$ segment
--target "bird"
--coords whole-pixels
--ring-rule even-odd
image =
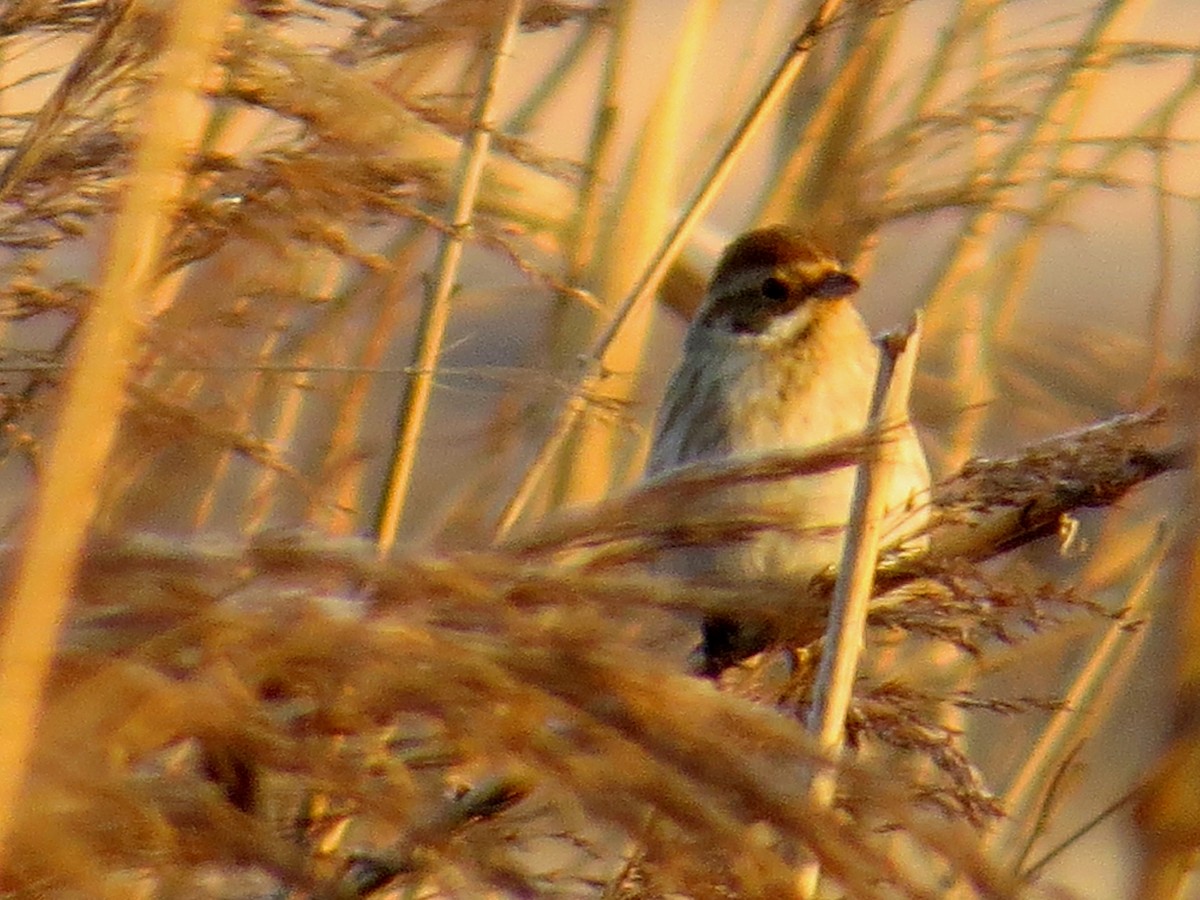
[[[781,451],[805,452],[828,442],[861,434],[866,426],[881,352],[852,300],[860,284],[809,230],[787,224],[754,229],[735,239],[722,253],[696,315],[687,330],[680,361],[668,382],[658,414],[644,477],[653,481],[694,463],[744,460]],[[733,486],[734,499],[748,508],[783,509],[794,528],[760,531],[726,546],[696,546],[665,555],[657,568],[684,577],[714,576],[735,581],[783,579],[814,575],[839,561],[854,488],[855,468],[843,467],[815,475]],[[919,534],[928,519],[930,472],[920,439],[908,418],[893,431],[895,465],[885,501],[882,546],[901,535]],[[770,636],[765,626],[741,622],[730,616],[712,616],[704,620],[698,672],[713,678],[730,665],[765,649]]]

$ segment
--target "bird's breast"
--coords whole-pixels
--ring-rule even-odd
[[[731,454],[737,455],[787,449],[802,450],[861,431],[867,420],[877,358],[874,345],[869,342],[828,366],[801,354],[794,359],[782,354],[744,354],[742,359],[731,359],[723,378],[723,390]]]
[[[749,342],[734,342],[715,353],[708,348],[691,347],[691,360],[706,359],[706,365],[690,365],[687,354],[677,377],[675,396],[682,401],[658,437],[652,464],[658,473],[698,459],[747,458],[780,450],[801,453],[834,440],[860,434],[866,425],[879,356],[877,348],[864,329],[845,335],[834,347],[808,344],[798,348],[764,348]],[[739,545],[699,552],[687,551],[685,565],[671,566],[689,574],[736,573],[755,578],[814,572],[837,562],[855,483],[855,468],[844,468],[774,483],[733,486],[710,498],[715,510],[758,509],[784,511],[791,528],[766,531]],[[902,434],[900,460],[888,495],[889,525],[898,527],[911,498],[928,487],[928,472],[915,434],[908,425]]]

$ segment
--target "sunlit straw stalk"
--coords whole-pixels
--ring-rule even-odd
[[[1009,787],[1002,802],[1008,817],[989,843],[991,848],[1010,857],[1003,862],[1020,864],[1027,853],[1040,817],[1034,814],[1039,801],[1045,802],[1045,789],[1072,750],[1087,738],[1087,732],[1097,726],[1104,692],[1121,683],[1145,637],[1146,625],[1141,622],[1154,598],[1152,590],[1159,575],[1170,541],[1161,533],[1141,565],[1141,574],[1131,590],[1121,617],[1112,623],[1064,696],[1062,708],[1052,716]]]
[[[845,541],[826,632],[825,647],[813,688],[813,699],[807,723],[821,750],[835,759],[843,746],[846,718],[864,641],[867,615],[878,557],[881,521],[895,461],[894,443],[885,437],[887,429],[905,421],[920,339],[920,319],[913,322],[906,334],[887,335],[882,341],[879,368],[871,404],[868,431],[874,438],[858,470]],[[813,773],[808,795],[815,805],[828,808],[833,802],[836,779],[834,770],[826,767]],[[801,867],[798,877],[799,895],[808,899],[815,895],[820,874],[819,864],[812,860]]]
[[[690,3],[673,53],[669,74],[650,109],[626,169],[622,183],[609,205],[608,226],[600,237],[589,284],[600,298],[625,297],[656,249],[661,234],[668,230],[677,198],[678,176],[687,145],[686,130],[694,96],[695,73],[704,61],[705,41],[710,38],[718,5],[710,0]],[[628,469],[631,460],[621,433],[606,416],[586,416],[579,420],[569,446],[560,456],[561,471],[555,505],[572,505],[601,498]],[[600,409],[629,406],[635,381],[620,376],[643,369],[652,307],[646,302],[631,310],[622,329],[605,352],[605,369],[619,376],[594,385],[591,396]],[[594,314],[574,304],[563,321],[577,321],[586,313],[591,326]],[[560,332],[555,342],[565,352],[580,342],[570,334]]]
[[[182,0],[174,8],[168,41],[160,61],[161,76],[148,99],[143,132],[114,227],[112,242],[98,295],[80,336],[78,358],[65,388],[62,412],[32,515],[0,642],[0,777],[0,853],[11,831],[47,676],[78,565],[79,553],[99,499],[99,486],[123,410],[126,386],[141,330],[140,318],[154,288],[159,261],[187,175],[188,151],[197,144],[206,120],[206,107],[201,97],[202,82],[218,49],[229,6],[228,0]]]
[[[386,555],[394,546],[411,484],[419,442],[428,411],[435,370],[443,343],[449,315],[449,299],[454,287],[467,229],[470,225],[479,188],[491,145],[493,106],[497,88],[505,65],[510,58],[520,19],[522,0],[511,0],[489,50],[488,67],[477,95],[471,139],[464,145],[458,191],[450,216],[452,231],[441,235],[432,286],[423,305],[412,363],[413,372],[406,385],[393,443],[393,458],[377,524],[378,546],[381,555]]]
[[[729,177],[750,140],[782,100],[802,68],[816,42],[842,4],[840,0],[825,0],[769,78],[765,87],[700,183],[698,190],[686,206],[684,212],[629,295],[617,306],[610,321],[584,358],[584,373],[559,414],[551,431],[538,449],[522,480],[502,512],[497,527],[497,538],[503,538],[521,515],[543,475],[586,407],[586,396],[602,372],[606,355],[634,309],[651,297],[696,226],[708,210]]]

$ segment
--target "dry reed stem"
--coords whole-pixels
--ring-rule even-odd
[[[362,453],[357,444],[358,432],[363,421],[372,382],[371,375],[381,367],[405,310],[404,298],[408,288],[421,233],[414,228],[392,248],[390,272],[371,323],[364,331],[365,336],[358,351],[357,370],[345,391],[338,409],[337,419],[330,431],[330,442],[320,477],[321,483],[326,483],[334,467],[343,467]],[[359,524],[344,511],[357,509],[364,494],[365,466],[359,464],[351,472],[338,472],[337,486],[332,492],[335,498],[332,509],[324,513],[325,530],[335,534],[348,534]],[[412,373],[405,371],[401,377],[410,377]]]
[[[450,295],[454,287],[466,233],[470,226],[490,147],[493,130],[493,106],[497,89],[517,34],[523,0],[510,0],[505,13],[487,47],[487,68],[477,92],[470,140],[463,146],[456,199],[448,215],[452,230],[441,235],[432,284],[421,310],[412,362],[413,372],[406,383],[393,442],[393,457],[376,528],[379,551],[385,557],[394,547],[409,492],[418,449],[430,401],[434,375],[443,343],[448,320]]]
[[[588,281],[601,299],[625,297],[655,253],[660,235],[668,230],[677,199],[679,176],[688,142],[686,138],[696,70],[704,61],[705,41],[710,38],[717,5],[710,0],[694,0],[688,6],[671,59],[668,74],[652,104],[624,172],[621,184],[610,202],[610,222]],[[634,454],[611,416],[582,416],[575,426],[568,448],[559,454],[560,470],[553,502],[557,507],[600,499],[629,472]],[[628,312],[620,332],[604,352],[604,369],[616,376],[598,381],[592,389],[591,408],[600,410],[627,407],[635,397],[636,381],[628,374],[644,369],[652,306],[643,302]],[[554,343],[564,352],[579,344],[578,336],[560,333]],[[581,331],[590,338],[594,329],[591,315]],[[565,326],[580,317],[567,315],[562,321]]]
[[[609,9],[608,35],[596,98],[596,105],[585,158],[576,213],[564,242],[568,249],[567,274],[572,284],[580,281],[593,265],[604,216],[604,186],[611,182],[617,121],[619,113],[619,74],[630,31],[630,21],[633,10],[632,0],[617,0]],[[559,301],[556,312],[563,312],[567,297]]]
[[[825,643],[814,685],[807,725],[822,752],[835,759],[840,755],[845,738],[845,723],[865,637],[867,614],[878,557],[881,520],[896,459],[894,443],[886,438],[886,429],[905,425],[910,391],[920,340],[919,318],[904,334],[885,335],[881,343],[880,361],[868,422],[868,432],[874,436],[869,452],[858,468],[845,542],[830,611]],[[808,791],[810,802],[819,807],[832,807],[837,776],[831,768],[814,772]],[[802,865],[797,876],[797,893],[806,899],[815,896],[820,876],[819,863],[811,860]]]
[[[265,107],[288,118],[298,118],[333,147],[346,147],[369,159],[380,174],[418,171],[432,180],[439,195],[452,202],[454,178],[450,170],[463,153],[460,140],[415,115],[389,93],[332,60],[313,55],[278,38],[256,23],[249,23],[230,41],[230,54],[225,61],[230,73],[229,93],[249,103]],[[491,156],[480,185],[479,207],[534,228],[560,233],[567,221],[566,212],[573,208],[573,194],[561,180],[505,156]],[[341,180],[340,162],[317,159],[312,164],[330,168],[329,177],[334,183]]]
[[[255,390],[249,397],[248,410],[264,445],[274,453],[297,444],[295,439],[302,426],[304,409],[310,398],[305,390],[309,375],[305,372],[292,373],[282,371],[263,373],[256,381]],[[281,489],[281,473],[278,468],[266,466],[259,469],[253,482],[225,508],[234,509],[240,505],[239,520],[243,529],[253,531],[260,530],[270,519],[272,504],[286,499],[288,493]],[[277,348],[277,341],[269,340],[263,346],[263,358],[268,358]],[[285,332],[289,315],[283,312],[276,330],[277,335]],[[314,505],[315,497],[306,489],[306,508]],[[258,422],[268,423],[265,428]]]
[[[1013,180],[1046,131],[1057,128],[1063,107],[1080,87],[1080,73],[1087,71],[1087,63],[1107,32],[1116,25],[1116,20],[1146,0],[1104,0],[1094,11],[1088,27],[1072,48],[1068,59],[1056,71],[1035,110],[1014,140],[997,155],[992,175],[993,181],[1003,184]],[[932,284],[921,295],[928,298],[929,328],[932,335],[941,335],[951,327],[955,299],[961,283],[974,276],[966,267],[972,256],[965,252],[973,243],[985,243],[994,236],[1002,221],[1000,211],[990,206],[970,211],[944,269],[937,273]]]
[[[560,54],[550,69],[521,104],[502,125],[501,129],[506,136],[521,137],[531,131],[546,108],[567,83],[605,28],[611,25],[611,17],[619,14],[613,8],[613,4],[609,4],[598,16],[588,16],[571,42]]]
[[[79,355],[66,387],[58,431],[50,452],[45,479],[38,493],[7,613],[0,650],[0,718],[6,723],[0,738],[0,854],[6,846],[33,742],[42,697],[86,533],[98,503],[100,482],[117,430],[140,330],[141,306],[154,288],[154,278],[187,173],[187,151],[197,143],[207,111],[200,94],[207,71],[219,47],[229,3],[210,0],[180,2],[161,61],[161,79],[147,101],[145,126],[117,219],[101,288],[81,333]]]
[[[870,119],[862,113],[869,107],[873,89],[878,86],[882,68],[881,60],[895,35],[900,15],[885,15],[868,5],[851,7],[853,33],[847,37],[847,52],[837,62],[837,71],[822,88],[818,105],[803,122],[803,141],[796,146],[792,134],[784,137],[783,161],[775,177],[766,182],[766,191],[755,220],[766,223],[797,220],[813,223],[819,233],[836,236],[837,250],[847,252],[858,247],[865,235],[847,230],[858,224],[850,211],[858,204],[859,173],[852,170],[854,152]]]
[[[1170,614],[1174,637],[1173,658],[1175,693],[1168,743],[1138,798],[1135,813],[1143,853],[1138,874],[1137,896],[1149,900],[1174,900],[1184,897],[1200,856],[1200,602],[1200,515],[1197,511],[1197,500],[1200,496],[1200,456],[1193,447],[1180,539],[1177,547]],[[1186,409],[1192,418],[1186,424],[1186,432],[1193,441],[1197,439],[1195,387],[1200,377],[1200,335],[1193,333],[1189,349],[1188,398]]]
[[[198,532],[206,529],[219,509],[223,508],[220,501],[226,499],[222,495],[222,490],[227,490],[233,480],[231,474],[237,455],[233,450],[226,450],[213,466],[212,474],[203,493],[196,502],[191,524],[193,530]],[[230,423],[230,427],[238,433],[249,433],[254,425],[254,401],[264,390],[269,377],[265,376],[259,379],[247,379],[240,387],[239,395],[235,395],[235,403],[238,411],[237,418]],[[280,336],[276,330],[263,336],[258,356],[263,359],[278,343]]]
[[[1147,325],[1150,362],[1146,376],[1146,383],[1141,393],[1144,401],[1155,394],[1167,367],[1165,317],[1171,295],[1172,277],[1172,245],[1174,240],[1171,213],[1171,189],[1168,169],[1169,161],[1170,124],[1159,132],[1153,151],[1153,169],[1155,236],[1157,256],[1157,277],[1151,298]]]
[[[802,32],[793,42],[760,94],[701,181],[698,189],[686,206],[683,213],[628,296],[615,309],[613,315],[583,360],[584,372],[555,421],[552,429],[537,450],[520,483],[502,512],[496,528],[497,539],[503,539],[521,515],[546,470],[586,408],[586,397],[596,378],[601,377],[606,354],[634,309],[647,301],[657,288],[694,229],[705,214],[731,174],[749,141],[780,102],[803,67],[813,47],[841,5],[842,0],[824,0]]]

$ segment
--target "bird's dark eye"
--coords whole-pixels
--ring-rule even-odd
[[[777,302],[785,300],[788,296],[789,291],[787,285],[781,280],[775,277],[768,277],[762,282],[761,289],[762,295],[769,300]]]

